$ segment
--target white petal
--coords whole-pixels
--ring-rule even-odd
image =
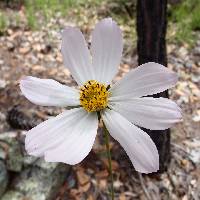
[[[106,18],[108,19],[104,19],[97,24],[92,34],[92,38],[91,47],[93,59],[93,66],[95,69],[95,79],[100,82],[107,84],[110,84],[111,81],[115,75],[117,73],[121,58],[122,54],[123,46],[122,36],[120,28],[117,26],[116,22],[111,19],[112,18]]]
[[[71,88],[67,86],[63,85],[56,81],[51,79],[42,79],[34,77],[28,76],[26,77],[20,81],[20,88],[24,96],[33,103],[38,105],[47,106],[73,106],[80,105],[79,98],[79,94],[78,90]]]
[[[92,68],[90,54],[88,49],[83,35],[79,29],[71,27],[67,27],[63,30],[62,35],[62,43],[61,50],[63,57],[65,66],[69,69],[73,77],[79,85],[81,85],[85,83],[85,82],[89,80],[94,79],[93,70]]]
[[[105,124],[109,132],[112,136],[114,138],[120,143],[125,150],[130,159],[131,159],[132,163],[136,170],[142,173],[147,173],[156,172],[159,168],[159,157],[157,149],[154,143],[148,134],[143,131],[135,126],[118,113],[112,110],[106,109],[102,116]]]
[[[78,163],[82,161],[88,154],[91,150],[97,133],[98,123],[97,113],[88,113],[85,117],[78,121],[77,120],[77,124],[74,128],[71,133],[69,132],[67,136],[66,138],[65,136],[63,143],[56,148],[55,149],[51,149],[46,152],[45,153],[45,160],[49,162],[62,162],[73,165]]]
[[[159,98],[145,97],[143,98],[135,98],[124,101],[114,101],[109,103],[109,107],[114,110],[118,112],[125,117],[130,121],[135,124],[142,127],[153,130],[163,130],[169,128],[175,123],[180,121],[181,119],[181,111],[177,104],[170,100],[166,98]]]
[[[71,137],[71,132],[76,125],[78,121],[79,121],[86,116],[87,116],[87,112],[81,108],[76,108],[74,109],[68,110],[62,113],[57,116],[50,119],[40,124],[29,131],[27,132],[25,140],[25,147],[27,151],[30,155],[39,156],[43,156],[46,151],[50,149],[53,149],[62,144],[66,137]]]
[[[175,85],[177,81],[177,77],[176,73],[173,72],[164,66],[157,63],[150,62],[145,64],[144,64],[131,71],[127,74],[118,82],[110,89],[110,90],[112,94],[111,100],[116,100],[137,97],[141,97],[143,96],[155,94],[164,91],[169,88]]]

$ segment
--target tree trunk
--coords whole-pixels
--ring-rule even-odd
[[[165,38],[166,34],[167,18],[166,14],[167,10],[167,0],[137,0],[137,30],[138,40],[137,44],[138,56],[138,61],[139,65],[151,61],[159,63],[167,67],[166,44]],[[150,136],[156,144],[159,153],[160,163],[160,168],[159,172],[163,172],[167,170],[168,165],[170,161],[170,129],[164,130],[148,130],[144,129]],[[168,97],[168,91],[163,92],[152,96],[154,97]]]

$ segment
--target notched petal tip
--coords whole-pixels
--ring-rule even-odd
[[[24,77],[20,80],[19,85],[21,91],[24,96],[25,94],[24,89],[26,86],[27,80],[29,80],[29,77],[27,76],[25,77]]]
[[[32,145],[30,145],[30,140],[28,139],[30,139],[26,134],[25,141],[25,151],[26,151],[28,155],[33,156],[40,156],[35,152],[37,152],[37,148]]]
[[[155,62],[148,62],[142,65],[144,67],[149,67],[156,66],[159,70],[159,68],[163,70],[164,69],[166,73],[167,73],[171,74],[172,78],[177,81],[178,80],[178,76],[176,72],[175,72],[163,65]]]
[[[88,49],[87,44],[83,35],[79,28],[75,27],[68,26],[62,31],[61,36],[62,41],[61,44],[61,51],[63,58],[64,65],[68,68],[76,82],[80,85],[84,84],[87,81],[93,79],[93,69],[91,65],[90,53]]]
[[[22,84],[26,81],[30,79],[30,77],[29,76],[25,76],[21,78],[19,82],[21,84]]]
[[[19,85],[22,92],[23,94],[23,90],[27,85],[29,81],[33,81],[37,79],[37,78],[30,76],[24,76],[24,78],[23,76],[19,82]]]
[[[183,114],[181,109],[177,104],[177,119],[181,121],[183,120]]]
[[[58,162],[56,161],[52,161],[50,158],[49,153],[48,155],[45,151],[44,156],[44,158],[45,162],[49,162],[53,163],[54,162]],[[63,163],[67,164],[68,163],[62,162]]]
[[[169,80],[171,80],[173,85],[175,86],[178,81],[178,77],[177,73],[176,73],[172,71],[168,72],[170,73],[170,77]]]
[[[52,159],[51,156],[51,154],[47,152],[45,152],[44,155],[44,160],[47,162],[55,163],[56,162],[63,163],[69,165],[75,165],[81,163],[84,158],[82,160],[78,161],[73,161],[67,160],[66,162],[63,158],[63,160],[55,160],[55,158]]]
[[[72,35],[73,37],[73,33],[77,31],[80,31],[80,29],[76,27],[70,26],[66,26],[61,32],[62,37],[65,37],[63,36],[67,34],[68,36]]]
[[[173,106],[174,114],[174,119],[176,119],[176,123],[183,121],[183,116],[182,109],[177,105],[178,104],[173,101],[171,99],[170,101]]]
[[[25,81],[37,79],[40,79],[32,76],[25,76],[21,78],[21,81]]]
[[[122,32],[116,22],[111,18],[105,18],[97,23],[95,26],[94,30],[92,32],[91,50],[92,56],[92,62],[95,69],[95,77],[98,81],[106,84],[110,84],[113,78],[116,74],[118,71],[122,55],[123,47],[123,41]]]
[[[106,18],[105,18],[99,21],[99,25],[101,23],[113,23],[111,22],[117,23],[110,17]]]
[[[146,164],[144,165],[146,166],[137,166],[137,168],[135,168],[135,170],[141,173],[148,174],[156,172],[159,170],[159,156],[157,148],[153,142],[154,146],[153,144],[154,148],[154,153],[152,155],[148,155],[152,158],[150,159],[145,159]]]
[[[151,167],[147,170],[148,169],[136,169],[136,171],[137,171],[144,174],[148,174],[157,172],[159,169],[159,163],[157,167],[157,165],[153,167]]]
[[[118,32],[118,34],[119,34],[121,38],[119,39],[123,40],[122,36],[122,32],[120,28],[116,22],[116,21],[111,18],[106,18],[104,19],[103,19],[97,23],[95,28],[99,27],[98,28],[102,31],[104,30],[105,32],[106,28],[108,30],[112,30],[116,32]]]
[[[144,168],[140,168],[134,169],[137,171],[141,173],[146,174],[154,173],[158,171],[159,171],[159,159],[158,157],[158,161],[154,161],[153,164],[155,165],[149,165],[148,167]]]
[[[174,82],[174,86],[178,81],[178,77],[177,73],[173,71],[161,64],[153,62],[152,62],[145,63],[148,65],[149,64],[151,68],[152,64],[155,65],[156,65],[160,68],[162,68],[166,71],[165,72],[169,74],[168,78],[172,83],[173,84]]]
[[[107,110],[103,112],[102,113],[102,117],[105,124],[109,132],[113,137],[115,139],[120,143],[125,150],[131,161],[136,171],[143,173],[150,173],[155,172],[159,170],[159,156],[158,151],[155,144],[147,133],[135,126],[125,118],[118,113],[112,110]]]
[[[124,76],[121,80],[114,84],[112,88],[111,89],[112,94],[112,99],[133,98],[142,97],[144,96],[156,94],[164,91],[172,87],[174,87],[178,80],[178,77],[176,73],[164,66],[160,64],[152,62],[148,62],[139,66],[135,69],[132,70]]]

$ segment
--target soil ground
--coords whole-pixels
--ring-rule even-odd
[[[189,49],[186,45],[168,44],[168,67],[178,73],[179,81],[175,88],[170,90],[170,98],[174,100],[182,109],[183,117],[183,121],[176,125],[171,132],[172,142],[171,146],[172,156],[168,172],[158,175],[143,175],[136,173],[124,151],[116,141],[112,140],[112,156],[114,179],[114,186],[116,195],[116,199],[122,200],[129,199],[138,199],[189,200],[200,200],[200,138],[199,134],[200,126],[200,40],[195,43],[194,49]],[[26,114],[30,118],[37,121],[42,121],[61,112],[61,108],[42,107],[33,105],[24,98],[19,89],[19,80],[24,76],[29,75],[44,78],[52,78],[64,84],[76,87],[76,85],[69,72],[63,65],[62,57],[60,51],[60,32],[59,28],[51,28],[58,23],[60,28],[69,24],[79,26],[88,39],[96,19],[82,23],[78,23],[58,17],[51,20],[49,24],[37,31],[33,31],[25,28],[23,24],[18,27],[10,27],[3,36],[0,37],[0,133],[13,129],[6,119],[9,110],[15,107]],[[107,170],[108,164],[104,155],[105,149],[102,139],[100,127],[98,136],[93,150],[83,162],[75,166],[73,166],[65,183],[58,193],[56,200],[75,199],[108,199],[108,174]],[[124,56],[116,80],[120,78],[131,69],[137,66],[137,58],[135,46],[129,42],[130,38],[125,39],[125,43]],[[126,32],[126,27],[121,28]]]

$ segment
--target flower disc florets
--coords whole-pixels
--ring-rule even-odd
[[[109,91],[108,93],[106,85],[94,80],[89,80],[91,81],[87,81],[81,88],[80,86],[80,103],[86,111],[90,112],[99,111],[107,107]]]

